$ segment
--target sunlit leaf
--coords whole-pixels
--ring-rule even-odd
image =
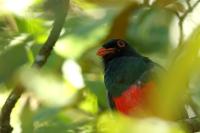
[[[96,114],[98,111],[98,107],[97,98],[94,94],[89,91],[84,91],[83,95],[84,95],[85,98],[84,99],[80,104],[79,107],[87,112],[94,114]]]
[[[33,2],[33,0],[25,0],[27,1],[19,0],[14,0],[16,1],[8,0],[1,0],[0,3],[1,3],[0,6],[1,4],[0,9],[1,9],[0,11],[3,13],[9,13],[7,12],[13,13],[17,15],[22,15],[30,6]]]
[[[179,127],[179,126],[174,123],[165,121],[155,118],[137,119],[128,118],[128,117],[117,114],[113,114],[107,113],[108,114],[103,114],[99,119],[97,125],[97,127],[98,133],[138,133],[146,133],[144,132],[153,133],[184,133],[186,132]]]
[[[63,106],[69,104],[71,104],[73,101],[74,96],[76,91],[71,88],[60,78],[55,75],[49,73],[41,72],[43,71],[38,71],[34,69],[23,69],[19,74],[19,82],[24,85],[26,89],[30,91],[40,100],[45,104],[49,106]]]
[[[75,88],[80,89],[84,87],[85,86],[84,83],[81,70],[80,66],[74,61],[72,60],[66,60],[63,65],[62,68],[63,75],[65,79],[71,83]]]
[[[47,28],[48,27],[45,23],[43,19],[33,18],[29,18],[17,17],[15,18],[18,29],[18,31],[24,33],[22,32],[27,33],[34,37],[35,41],[38,43],[43,43],[46,39],[48,34],[46,33],[48,33]]]

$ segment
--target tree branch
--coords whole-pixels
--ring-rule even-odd
[[[192,5],[190,4],[190,0],[188,0],[186,1],[188,8],[189,9],[185,11],[183,15],[179,16],[181,15],[178,15],[179,21],[178,26],[179,24],[179,29],[180,35],[179,40],[178,47],[181,47],[182,44],[184,39],[183,26],[184,21],[188,14],[192,12],[197,5],[199,4],[200,0],[198,0]]]
[[[191,9],[192,7],[190,1],[192,0],[186,0],[186,3],[188,7],[188,9]]]
[[[58,10],[55,13],[55,20],[53,24],[53,27],[47,40],[42,47],[37,55],[32,67],[36,67],[39,68],[43,66],[46,62],[53,48],[53,47],[58,39],[66,17],[67,13],[68,6],[69,0],[59,0],[56,6],[59,6]],[[0,118],[0,133],[11,133],[13,129],[11,125],[10,124],[10,117],[12,110],[17,102],[24,91],[24,89],[22,85],[17,85],[12,92],[11,92],[2,108]]]

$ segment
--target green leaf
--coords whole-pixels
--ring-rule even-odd
[[[140,119],[127,117],[123,115],[115,113],[109,114],[111,113],[105,113],[99,117],[97,124],[97,132],[100,133],[148,133],[162,133],[160,132],[169,133],[186,133],[178,124],[171,122],[166,121],[156,118],[146,118]]]
[[[18,73],[17,77],[18,81],[19,82],[29,91],[33,93],[42,103],[48,106],[53,106],[58,107],[66,105],[69,105],[73,103],[75,97],[76,91],[65,83],[63,79],[57,75],[51,72],[44,71],[31,68],[27,69],[26,68],[22,68]]]
[[[93,81],[87,80],[85,81],[87,88],[88,86],[89,90],[97,96],[97,98],[100,109],[104,109],[102,110],[108,109],[108,105],[106,91],[104,83],[101,81]]]
[[[12,47],[5,51],[0,55],[0,82],[6,82],[11,79],[11,78],[16,71],[17,70],[23,65],[27,62],[26,52],[23,45],[19,45]]]
[[[26,33],[30,34],[33,38],[35,42],[39,43],[43,43],[46,39],[48,35],[48,26],[45,25],[46,22],[43,19],[39,18],[29,18],[15,17],[16,22],[18,29],[19,32],[22,33]]]
[[[38,111],[34,118],[34,133],[47,133],[45,132],[52,133],[63,133],[65,132],[70,133],[85,132],[92,133],[94,123],[92,118],[91,120],[90,118],[79,111],[75,109],[69,108],[66,110],[61,109],[63,108],[43,108],[39,111]]]
[[[136,17],[133,16],[131,20],[131,23],[128,29],[127,35],[127,39],[131,42],[132,46],[137,49],[141,52],[147,54],[151,54],[156,53],[162,55],[166,55],[168,52],[170,47],[169,32],[169,28],[172,18],[172,14],[166,11],[161,9],[155,8],[156,9],[145,10],[141,10],[137,13]]]

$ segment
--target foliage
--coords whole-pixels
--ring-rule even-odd
[[[197,106],[197,110],[200,107],[199,78],[200,80],[199,61],[200,40],[199,35],[200,30],[197,23],[190,36],[185,36],[182,44],[178,45],[179,36],[174,31],[179,25],[179,16],[188,10],[188,1],[181,1],[173,0],[165,1],[157,0],[151,7],[147,4],[139,6],[137,10],[132,10],[135,5],[129,1],[122,1],[104,0],[100,2],[97,0],[87,0],[83,1],[77,0],[71,1],[70,5],[70,9],[60,37],[48,61],[41,70],[31,69],[30,68],[41,46],[47,38],[50,30],[54,14],[52,10],[56,10],[60,6],[56,6],[56,0],[27,0],[26,5],[22,5],[24,1],[18,0],[18,3],[8,0],[0,0],[0,7],[0,100],[0,107],[2,107],[5,100],[11,90],[16,84],[20,83],[26,88],[26,92],[24,93],[14,109],[11,118],[11,123],[14,127],[14,133],[25,132],[46,133],[44,132],[73,133],[81,132],[88,133],[96,132],[103,133],[119,133],[123,132],[132,133],[148,132],[157,133],[163,132],[170,133],[183,133],[187,131],[174,122],[166,121],[159,118],[129,118],[115,112],[111,112],[107,104],[105,87],[103,81],[103,69],[100,59],[95,56],[96,49],[107,39],[118,37],[126,39],[138,51],[156,62],[166,68],[167,73],[161,76],[159,89],[160,95],[152,100],[159,112],[166,117],[173,117],[180,112],[175,112],[179,104],[183,104],[180,99],[186,93],[190,93]],[[192,13],[198,13],[199,7],[197,6]],[[185,21],[191,21],[186,16]],[[190,2],[189,7],[194,3]],[[194,15],[193,19],[197,18]]]

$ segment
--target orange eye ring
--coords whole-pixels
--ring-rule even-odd
[[[122,48],[126,46],[125,42],[121,40],[118,40],[117,43],[118,47]]]

